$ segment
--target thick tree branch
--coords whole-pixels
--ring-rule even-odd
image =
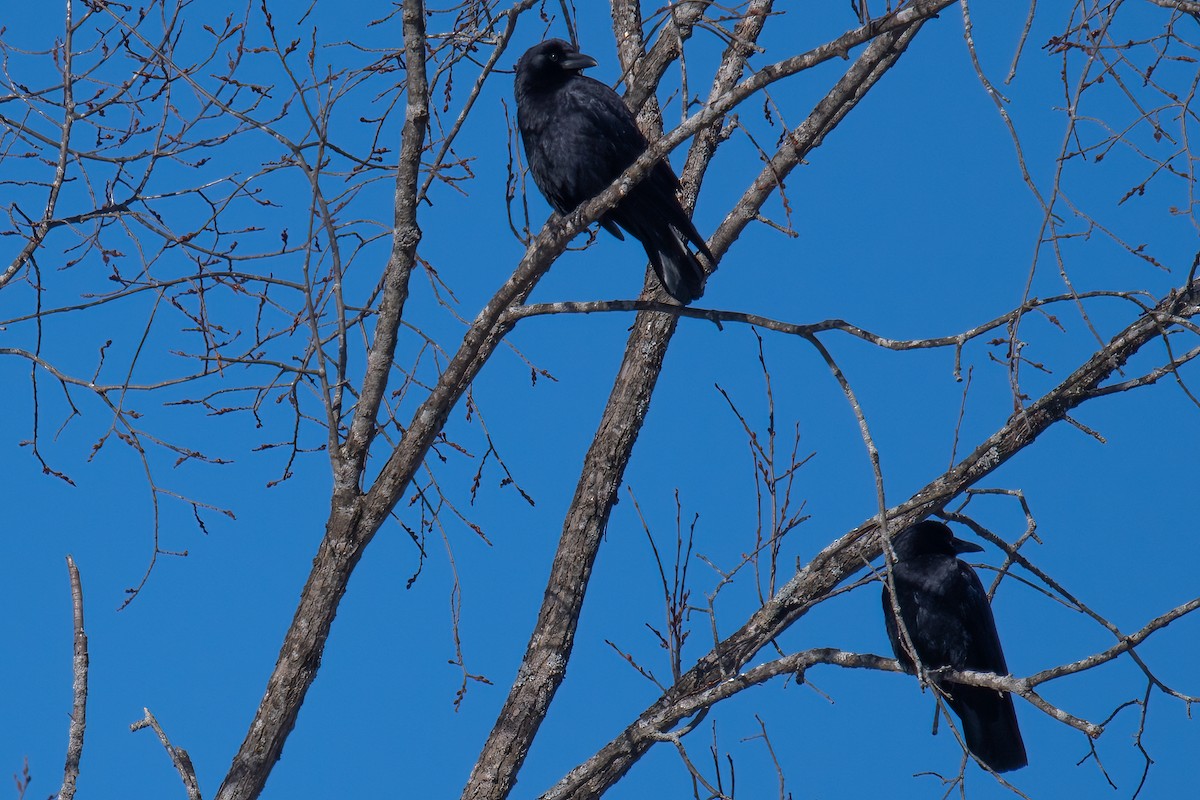
[[[429,112],[429,101],[425,47],[425,10],[423,0],[405,0],[402,13],[406,58],[407,102],[398,169],[392,253],[385,270],[385,287],[362,391],[349,436],[340,454],[331,453],[335,475],[331,514],[318,556],[252,725],[218,793],[217,800],[247,800],[258,796],[279,756],[318,669],[322,650],[350,575],[378,524],[362,530],[359,482],[376,426],[376,417],[390,375],[399,327],[420,232],[416,218],[417,190]]]
[[[620,735],[591,758],[571,771],[561,782],[543,796],[543,800],[594,797],[616,782],[656,740],[655,735],[676,725],[690,713],[695,696],[734,676],[761,648],[784,631],[839,584],[881,554],[883,546],[875,517],[826,546],[737,631],[722,641]],[[1100,384],[1143,347],[1161,336],[1164,319],[1189,319],[1200,313],[1200,279],[1169,295],[1129,325],[1062,382],[979,445],[969,456],[904,502],[888,511],[888,521],[896,530],[916,522],[941,509],[956,496],[1000,466],[1053,425],[1064,420],[1072,409],[1096,395]]]
[[[250,800],[257,797],[290,732],[320,664],[320,658],[338,606],[361,555],[403,493],[456,404],[512,325],[503,318],[508,308],[523,301],[575,235],[623,198],[653,163],[684,137],[660,140],[606,190],[565,217],[553,216],[530,245],[516,270],[475,319],[457,351],[440,376],[437,384],[415,413],[400,443],[396,446],[369,490],[360,495],[355,476],[347,474],[337,483],[324,536],[273,673],[251,728],[217,796],[218,800]],[[404,6],[406,50],[412,47],[424,55],[423,3],[408,0]],[[406,130],[419,131],[424,127],[406,125]],[[418,88],[425,83],[419,78],[413,78]],[[399,304],[393,313],[398,319]]]
[[[1186,13],[1196,15],[1200,15],[1200,3],[1193,0],[1149,0],[1149,2],[1161,7]]]
[[[640,312],[595,438],[585,460],[572,504],[567,515],[539,617],[509,697],[467,783],[462,797],[479,800],[505,797],[564,676],[592,567],[625,469],[644,420],[669,342],[677,324],[677,316]],[[788,155],[771,166],[774,181],[754,184],[756,205],[743,198],[709,244],[719,259],[787,172],[812,150],[891,66],[920,26],[918,21],[901,33],[885,33],[872,43],[788,143]],[[754,41],[766,15],[755,14],[743,30],[744,38],[726,51],[726,61],[743,65],[748,49],[744,43]],[[736,81],[738,69],[720,69],[713,89],[722,89]],[[707,158],[690,159],[689,168],[701,175]],[[687,127],[719,105],[715,97],[713,105],[682,127]],[[694,178],[691,172],[684,173],[685,186]],[[710,143],[698,142],[700,148],[711,148]]]
[[[573,501],[566,517],[541,610],[514,685],[463,791],[463,798],[506,798],[564,676],[596,553],[636,438],[643,424],[677,317],[660,314],[640,313],[635,321],[622,363],[592,445],[586,455]],[[739,25],[740,40],[725,51],[710,96],[713,101],[728,93],[743,71],[750,48],[742,43],[755,41],[767,15],[750,12]],[[627,71],[632,71],[643,55],[639,4],[620,2],[613,4],[614,29],[622,62]],[[698,136],[682,182],[692,198],[714,149]],[[632,80],[626,102],[636,108],[638,87],[655,86],[670,59],[658,61],[653,83]],[[681,9],[678,14],[697,18],[704,5],[698,3]],[[718,116],[708,121],[708,130],[721,124]],[[654,53],[666,52],[660,46],[666,35],[655,45]],[[659,123],[657,113],[651,113],[651,125]],[[755,10],[769,4],[759,2]]]

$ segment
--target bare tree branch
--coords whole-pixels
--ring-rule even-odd
[[[1195,15],[1200,13],[1200,3],[1189,0],[1148,0],[1152,3],[1161,7]]]
[[[505,797],[558,687],[563,679],[591,570],[629,456],[644,419],[678,317],[639,313],[593,445],[588,452],[554,560],[543,605],[516,680],[493,731],[478,760],[462,797],[472,800]],[[787,152],[770,165],[770,182],[757,181],[714,236],[709,245],[717,259],[725,253],[779,181],[814,148],[897,59],[923,20],[919,19],[898,33],[890,31],[879,35],[799,130],[787,138]],[[746,29],[724,57],[742,63],[751,50],[739,43],[756,39],[765,15],[759,12],[747,18]],[[737,69],[719,70],[715,90],[736,79]],[[685,171],[685,187],[695,178]],[[703,158],[691,166],[700,172]],[[702,115],[711,113],[717,98]]]
[[[200,791],[194,768],[189,755],[186,750],[173,746],[158,721],[148,708],[145,707],[143,719],[131,724],[130,729],[132,733],[147,727],[153,730],[171,759],[184,784],[189,800],[203,800]]]
[[[365,533],[354,530],[362,515],[359,482],[394,356],[396,337],[420,232],[416,222],[417,189],[429,111],[426,53],[425,7],[423,0],[405,0],[402,13],[404,34],[408,99],[401,145],[402,159],[397,175],[396,204],[392,254],[385,272],[385,290],[358,409],[342,453],[330,452],[335,468],[335,488],[327,532],[263,698],[248,733],[216,795],[219,800],[249,800],[258,796],[280,754],[319,666],[320,656],[348,578],[379,523],[368,527]]]
[[[73,674],[73,689],[74,699],[69,732],[63,783],[58,796],[59,800],[73,800],[78,780],[86,726],[86,713],[88,690],[88,673],[89,665],[88,644],[84,624],[83,592],[79,572],[73,558],[68,554],[67,561],[72,600],[74,637]]]
[[[622,776],[655,741],[655,734],[668,730],[690,714],[695,697],[715,685],[736,678],[741,666],[841,583],[883,552],[878,520],[873,518],[831,543],[804,565],[766,605],[704,657],[678,682],[615,739],[588,760],[571,771],[556,786],[542,796],[544,800],[597,796]],[[1163,318],[1189,319],[1200,313],[1200,280],[1166,296],[1155,307],[1132,322],[1062,382],[981,443],[970,455],[903,503],[888,510],[888,522],[897,530],[940,510],[946,503],[1035,441],[1043,431],[1064,419],[1072,409],[1096,395],[1099,386],[1145,345],[1159,338]]]
[[[503,342],[534,376],[546,375],[507,336],[522,319],[559,314],[637,311],[621,365],[567,511],[538,619],[503,709],[462,793],[471,799],[508,797],[566,673],[594,563],[680,317],[739,324],[806,339],[835,375],[871,459],[877,505],[873,517],[791,570],[779,539],[807,517],[791,503],[801,425],[788,467],[776,470],[775,399],[759,339],[769,418],[765,434],[723,393],[750,442],[758,507],[753,542],[731,569],[697,554],[716,574],[706,603],[690,604],[692,539],[677,522],[674,578],[651,537],[668,619],[658,636],[671,666],[659,700],[545,796],[595,798],[611,787],[658,741],[676,746],[696,796],[734,797],[734,760],[720,761],[714,723],[711,766],[687,752],[688,735],[716,703],[752,684],[819,664],[894,670],[893,660],[830,649],[785,655],[775,637],[817,604],[877,578],[850,579],[887,546],[888,532],[933,512],[983,526],[943,507],[1059,421],[1104,440],[1072,413],[1081,403],[1173,379],[1192,404],[1200,404],[1189,382],[1200,352],[1195,270],[1170,296],[1145,291],[1078,291],[1067,273],[1067,240],[1101,239],[1138,267],[1173,268],[1181,256],[1158,259],[1117,219],[1100,219],[1067,193],[1075,164],[1125,154],[1145,168],[1115,192],[1129,206],[1170,177],[1184,196],[1166,213],[1196,227],[1194,139],[1197,47],[1185,36],[1199,5],[1191,0],[1151,0],[1163,29],[1134,41],[1113,23],[1122,4],[1073,5],[1046,49],[1060,57],[1067,129],[1046,188],[1017,135],[1018,110],[984,73],[992,53],[961,0],[967,55],[1017,148],[1016,165],[1039,205],[1041,225],[1023,297],[1013,310],[947,335],[899,340],[838,318],[803,324],[760,314],[670,305],[649,272],[639,300],[526,303],[546,271],[654,165],[690,137],[681,200],[690,209],[711,166],[746,190],[715,199],[728,211],[709,243],[721,260],[753,222],[795,238],[805,218],[783,185],[952,0],[889,1],[884,12],[856,1],[860,25],[807,43],[792,30],[758,44],[766,24],[806,14],[765,0],[675,0],[661,6],[612,0],[611,19],[627,100],[652,146],[606,190],[570,213],[512,230],[526,249],[515,269],[502,255],[469,262],[509,276],[472,321],[452,287],[458,260],[441,274],[420,226],[439,230],[446,194],[474,197],[475,161],[491,142],[463,144],[479,114],[487,115],[520,19],[588,38],[570,0],[471,0],[438,10],[404,0],[370,23],[403,26],[403,39],[332,41],[319,37],[313,9],[295,11],[307,35],[292,35],[274,16],[283,6],[248,0],[241,18],[208,19],[198,6],[151,0],[145,10],[109,3],[66,4],[65,27],[45,49],[26,50],[0,30],[1,242],[12,242],[0,282],[9,299],[0,351],[29,376],[32,435],[23,442],[44,473],[76,485],[49,449],[63,429],[99,422],[92,458],[107,444],[124,445],[144,480],[153,520],[153,554],[134,598],[163,555],[187,555],[160,540],[161,498],[178,500],[206,533],[202,512],[233,513],[164,482],[165,465],[227,464],[233,457],[187,441],[210,435],[195,419],[232,414],[269,430],[250,452],[280,448],[270,487],[301,470],[305,453],[325,452],[334,479],[324,535],[258,708],[216,797],[253,800],[261,794],[315,680],[339,604],[367,547],[391,518],[411,537],[424,566],[427,534],[443,537],[452,583],[453,664],[467,681],[487,680],[468,671],[454,530],[460,522],[491,543],[445,477],[468,459],[471,504],[488,467],[531,503],[535,485],[506,462],[503,424],[486,424],[471,386]],[[978,369],[964,387],[949,469],[906,502],[888,509],[879,457],[860,387],[828,331],[887,352],[950,348],[958,381],[966,347],[1006,366],[1016,415],[956,464],[969,429],[967,394],[988,391]],[[1090,616],[1117,639],[1107,650],[1021,678],[938,671],[922,674],[1015,692],[1062,723],[1096,736],[1104,727],[1049,704],[1037,685],[1127,656],[1146,677],[1135,744],[1140,749],[1154,687],[1188,705],[1197,700],[1159,680],[1136,646],[1200,601],[1179,606],[1128,637],[1019,552],[1037,526],[1025,506],[1028,529],[1014,545],[982,529],[1009,554],[998,571]],[[1077,371],[1031,405],[1022,366],[1050,375],[1026,315],[1069,333],[1055,314],[1071,303],[1095,338]],[[69,559],[75,615],[75,697],[61,798],[73,797],[86,721],[87,647],[78,572]],[[807,92],[793,76],[833,81],[844,72],[798,127],[779,81]],[[752,584],[746,616],[718,623],[715,598],[739,576]],[[689,670],[683,654],[692,611],[709,616],[712,650]],[[193,767],[148,712],[134,728],[154,728],[193,797],[200,797]],[[1066,293],[1033,297],[1044,250],[1051,253]],[[414,268],[428,277],[432,308],[454,331],[429,326]],[[1107,91],[1129,114],[1093,118],[1090,103]],[[1012,79],[1039,6],[1031,0],[1012,60]],[[749,160],[716,162],[717,149],[736,138],[742,146]],[[659,683],[640,654],[616,650],[627,663]],[[523,180],[510,157],[508,200]],[[762,726],[783,796],[784,771]],[[453,413],[461,403],[470,440],[462,439]],[[964,786],[965,756],[949,788]],[[750,667],[766,647],[778,659]],[[766,210],[777,191],[782,213]]]

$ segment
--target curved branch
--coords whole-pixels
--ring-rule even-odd
[[[171,759],[184,784],[189,800],[203,800],[200,791],[193,764],[187,751],[171,744],[169,738],[154,715],[148,708],[144,708],[144,718],[130,725],[131,733],[148,727],[153,730]]]

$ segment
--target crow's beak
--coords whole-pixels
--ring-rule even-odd
[[[955,552],[959,554],[969,552],[982,552],[985,548],[975,543],[959,539],[956,537],[952,539]]]
[[[574,70],[580,70],[597,66],[598,62],[592,57],[580,52],[569,53],[561,60],[560,65],[563,69]]]

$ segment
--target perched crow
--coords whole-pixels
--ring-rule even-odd
[[[957,553],[982,551],[981,546],[957,539],[944,523],[928,520],[906,528],[892,540],[895,557],[892,574],[903,625],[925,670],[945,667],[1007,675],[1008,671],[985,590],[973,568],[956,558]],[[960,718],[967,747],[979,760],[998,773],[1026,767],[1027,759],[1012,700],[1008,693],[949,682],[942,686],[950,706]],[[895,656],[910,673],[917,670],[897,627],[887,582],[883,588],[883,609],[887,631]]]
[[[647,142],[638,129],[635,118],[614,90],[580,73],[598,63],[564,40],[551,38],[529,49],[517,62],[515,85],[518,122],[533,180],[554,209],[564,215],[606,188],[647,149]],[[618,225],[640,240],[657,275],[669,294],[684,305],[703,295],[705,271],[686,244],[690,242],[713,264],[713,257],[677,198],[680,182],[665,159],[657,162],[617,206],[600,218],[600,224],[619,239],[624,239]]]

